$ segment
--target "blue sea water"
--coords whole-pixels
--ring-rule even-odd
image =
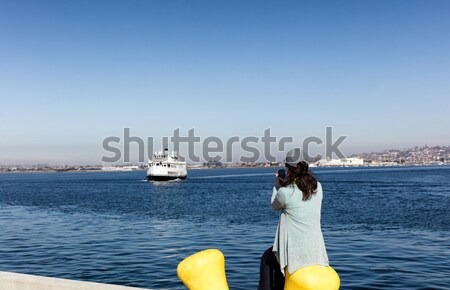
[[[254,169],[218,169],[190,170],[188,179],[183,181],[161,182],[147,182],[143,171],[129,172],[0,174],[0,270],[157,289],[185,289],[176,276],[177,263],[189,255],[206,248],[219,248],[226,256],[226,271],[230,289],[257,289],[260,256],[272,243],[279,214],[271,210],[270,199],[274,178],[274,168]],[[361,168],[320,168],[313,170],[325,189],[322,213],[322,227],[331,264],[340,275],[342,289],[450,289],[450,167],[435,167]]]

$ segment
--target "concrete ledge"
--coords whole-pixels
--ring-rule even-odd
[[[97,283],[55,278],[7,272],[0,272],[0,290],[139,290],[143,290],[143,288],[139,288]]]

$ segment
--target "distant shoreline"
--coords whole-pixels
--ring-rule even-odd
[[[4,171],[0,171],[0,174],[18,174],[37,173],[35,174],[44,173],[91,173],[89,172],[96,173],[103,172],[108,173],[119,172],[146,171],[145,167],[140,169],[132,170],[104,170],[100,169],[82,170],[30,170]],[[351,166],[311,166],[310,169],[323,168],[364,168],[403,167],[445,167],[450,166],[450,164],[409,164],[407,165],[373,165]],[[265,167],[261,166],[223,166],[219,167],[188,167],[187,170],[194,170],[217,169],[239,169],[272,168],[280,168],[280,166],[269,166]]]

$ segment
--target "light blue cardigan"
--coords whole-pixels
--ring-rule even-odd
[[[320,225],[321,213],[321,206],[323,195],[321,183],[317,183],[316,193],[312,195],[311,199],[306,201],[302,200],[303,195],[300,189],[295,185],[291,185],[277,189],[274,186],[271,201],[273,210],[277,211],[281,210],[278,226],[273,246],[273,250],[278,260],[283,274],[286,266],[290,274],[303,267],[314,265],[329,265],[328,258]]]

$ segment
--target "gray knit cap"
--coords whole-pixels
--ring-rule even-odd
[[[291,166],[295,167],[299,163],[302,161],[308,162],[308,157],[303,150],[300,149],[302,148],[295,148],[287,152],[285,163]]]

